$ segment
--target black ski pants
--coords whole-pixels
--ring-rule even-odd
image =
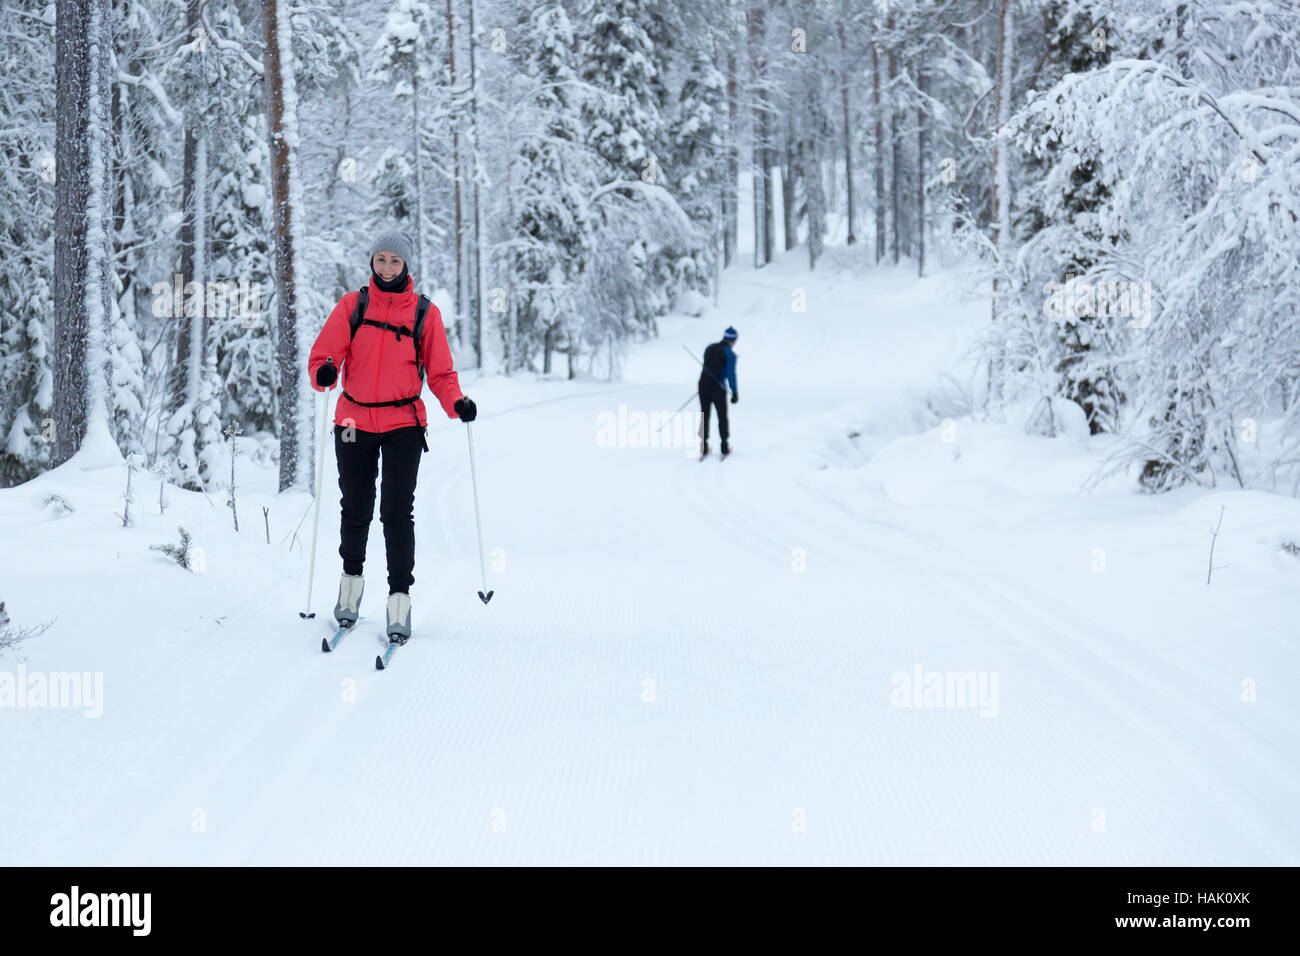
[[[710,408],[716,408],[718,421],[718,430],[722,442],[727,443],[729,436],[729,429],[727,413],[726,392],[715,387],[711,389],[700,386],[699,393],[702,417],[701,430],[701,437],[704,442],[708,441],[710,430]]]
[[[373,518],[376,491],[375,484],[382,456],[382,477],[380,485],[380,516],[384,532],[390,593],[408,592],[413,582],[414,542],[413,502],[419,463],[424,446],[423,427],[411,426],[378,433],[351,428],[349,441],[344,439],[349,430],[335,424],[335,445],[341,497],[341,542],[339,552],[343,560],[344,574],[362,574],[369,529]]]

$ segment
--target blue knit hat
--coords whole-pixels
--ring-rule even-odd
[[[738,334],[734,327],[728,327],[725,331],[723,337],[726,342],[733,342],[737,340]]]

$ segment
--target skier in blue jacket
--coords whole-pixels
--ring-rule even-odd
[[[699,383],[699,394],[702,418],[700,431],[701,443],[701,459],[709,454],[710,409],[714,408],[717,412],[722,458],[730,454],[729,440],[729,427],[726,405],[727,384],[731,387],[731,403],[738,403],[738,390],[736,378],[736,358],[732,346],[739,336],[733,327],[727,327],[721,341],[711,344],[705,349]]]

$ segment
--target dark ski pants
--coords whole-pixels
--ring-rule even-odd
[[[726,400],[726,393],[720,390],[707,390],[701,387],[699,394],[702,418],[701,429],[701,438],[704,443],[708,441],[710,430],[710,408],[716,408],[718,421],[718,430],[722,442],[727,443],[729,436],[729,430]]]
[[[339,552],[343,560],[344,574],[362,574],[368,534],[373,515],[376,493],[375,484],[382,456],[382,477],[380,485],[380,515],[384,532],[390,593],[408,592],[413,582],[414,548],[413,502],[419,463],[424,445],[423,428],[412,426],[379,433],[351,429],[351,441],[344,441],[345,429],[335,424],[335,445],[341,497],[341,542]]]

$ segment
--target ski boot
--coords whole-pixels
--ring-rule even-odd
[[[345,573],[341,576],[338,602],[334,610],[334,616],[341,627],[349,627],[355,624],[359,615],[359,605],[364,589],[364,579],[362,575],[350,575]]]
[[[390,643],[404,645],[411,636],[411,602],[409,594],[399,592],[389,594],[387,609],[387,626],[386,630]]]
[[[729,444],[726,440],[723,440],[721,444],[721,458],[725,459],[731,452]]]
[[[707,458],[710,452],[709,446],[707,441],[702,440],[701,445],[699,460],[702,461]]]

